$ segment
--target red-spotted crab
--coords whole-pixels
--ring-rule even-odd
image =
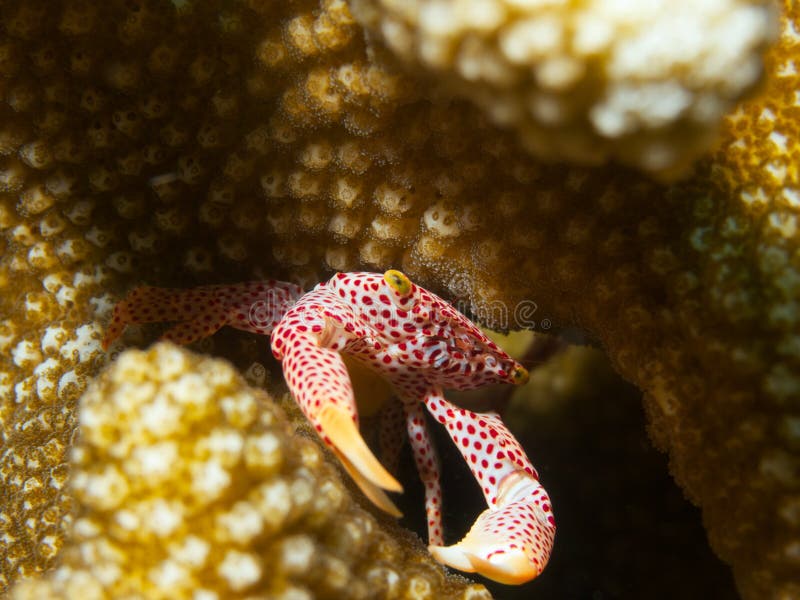
[[[400,513],[384,491],[402,492],[400,484],[378,461],[360,435],[353,389],[342,354],[349,356],[387,380],[401,401],[384,409],[381,446],[395,455],[401,445],[404,421],[416,465],[424,485],[430,551],[437,560],[462,571],[476,572],[502,583],[520,584],[539,575],[549,558],[556,530],[550,500],[527,456],[495,412],[476,413],[454,405],[443,397],[443,389],[466,390],[494,383],[524,384],[529,374],[456,309],[436,295],[412,283],[403,273],[392,269],[383,274],[365,272],[339,273],[306,293],[296,284],[274,281],[208,286],[185,290],[139,287],[116,305],[103,345],[107,348],[130,323],[178,321],[163,338],[184,344],[209,336],[225,325],[270,336],[272,352],[281,363],[288,387],[313,426],[366,496],[382,510],[399,517]],[[438,460],[430,438],[422,405],[447,429],[481,487],[488,506],[460,543],[444,547],[441,520],[442,499]]]

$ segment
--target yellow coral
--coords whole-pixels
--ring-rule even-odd
[[[500,125],[514,127],[526,148],[545,160],[564,159],[595,164],[611,158],[660,174],[682,170],[709,146],[723,114],[759,79],[761,51],[774,32],[770,5],[763,1],[720,0],[699,4],[690,0],[664,0],[646,3],[587,0],[572,2],[545,0],[353,0],[354,14],[375,36],[419,74],[426,72],[449,92],[477,103]]]
[[[86,393],[79,404],[79,439],[72,452],[71,490],[76,501],[69,544],[62,552],[58,567],[48,575],[13,587],[12,599],[56,598],[73,599],[137,597],[158,598],[272,598],[370,597],[490,598],[486,590],[459,577],[446,577],[421,546],[395,540],[397,526],[385,528],[355,502],[312,438],[292,432],[280,409],[263,393],[248,389],[233,367],[223,361],[200,358],[171,345],[156,345],[147,352],[127,351]],[[426,587],[427,595],[416,595],[416,587]]]
[[[420,80],[398,73],[365,38],[342,0],[283,2],[111,2],[7,0],[0,16],[0,72],[5,92],[0,109],[0,415],[3,435],[0,525],[3,584],[49,566],[63,545],[71,498],[64,490],[77,398],[106,359],[99,348],[100,329],[117,294],[138,283],[181,285],[266,276],[292,277],[308,286],[332,270],[400,268],[422,284],[453,298],[495,327],[581,327],[599,338],[618,370],[645,391],[651,433],[670,454],[672,473],[702,509],[712,545],[733,567],[744,596],[793,595],[800,529],[797,475],[798,307],[797,190],[800,186],[797,108],[800,7],[784,0],[779,44],[767,57],[767,88],[724,121],[722,142],[686,182],[666,188],[618,167],[594,169],[542,164],[528,156],[511,133],[497,130],[482,111],[464,102],[441,100]],[[252,343],[218,343],[233,358],[252,350]]]

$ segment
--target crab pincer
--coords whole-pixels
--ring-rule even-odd
[[[286,383],[304,413],[325,443],[339,459],[344,468],[368,498],[387,513],[398,517],[402,514],[383,491],[402,492],[402,487],[374,456],[359,432],[357,412],[353,390],[347,369],[339,352],[366,335],[364,331],[355,325],[356,319],[347,306],[338,306],[337,299],[324,291],[313,296],[307,295],[289,310],[273,332],[271,345],[274,356],[281,361]]]
[[[465,537],[453,546],[430,545],[429,549],[436,559],[459,570],[479,573],[498,582],[509,584],[523,583],[539,575],[548,561],[555,535],[555,523],[548,494],[540,483],[537,474],[520,445],[495,413],[475,413],[451,404],[440,394],[433,393],[426,396],[425,404],[431,414],[446,427],[448,433],[461,452],[480,486],[489,507],[477,519]]]

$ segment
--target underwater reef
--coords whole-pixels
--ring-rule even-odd
[[[310,285],[334,271],[399,269],[492,327],[580,331],[605,351],[616,371],[642,391],[650,438],[669,456],[669,471],[688,498],[699,507],[710,546],[729,565],[742,598],[800,598],[800,287],[800,6],[795,2],[719,2],[720,13],[698,12],[694,33],[703,38],[690,62],[708,77],[693,76],[680,55],[644,86],[676,93],[663,111],[644,119],[652,94],[613,95],[614,85],[632,89],[642,76],[616,82],[609,67],[626,41],[596,48],[581,72],[569,34],[558,40],[558,57],[528,47],[523,62],[510,32],[541,14],[567,32],[577,32],[599,2],[482,2],[418,2],[360,1],[285,1],[3,1],[0,5],[0,418],[2,429],[0,512],[0,587],[40,573],[73,555],[73,517],[88,507],[69,484],[81,395],[122,345],[106,356],[99,343],[115,300],[136,284],[185,286],[270,276]],[[526,71],[506,92],[526,101],[554,82],[547,58],[571,64],[577,78],[557,85],[588,85],[594,105],[560,106],[561,93],[546,93],[545,113],[524,114],[486,105],[500,81],[483,74],[497,52],[509,50],[514,69]],[[266,353],[266,341],[222,335],[202,348],[232,359]],[[610,129],[596,129],[594,109],[613,96],[622,128],[596,145],[601,155],[585,156],[578,151]],[[430,30],[430,11],[473,6],[453,31]],[[466,63],[455,55],[431,64],[425,37],[469,50]],[[619,26],[630,35],[663,18],[656,10]],[[501,15],[483,30],[474,23],[479,4]],[[151,342],[158,330],[145,329],[128,334],[126,343]],[[754,91],[760,55],[771,35],[776,39],[763,57],[764,80]],[[619,22],[596,17],[601,30],[615,30]],[[698,66],[707,57],[709,66],[737,65],[721,73]],[[541,127],[543,145],[529,142]],[[659,181],[629,165],[656,173]],[[551,162],[562,156],[581,163]]]

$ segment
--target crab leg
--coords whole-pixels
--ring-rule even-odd
[[[405,402],[407,432],[418,472],[425,489],[425,503],[429,545],[434,546],[440,546],[444,544],[441,512],[442,502],[442,495],[440,479],[439,461],[426,424],[424,413],[421,406],[418,402],[410,403]]]
[[[378,427],[378,443],[382,462],[390,472],[397,473],[399,466],[400,455],[405,439],[406,428],[405,423],[405,416],[402,405],[398,402],[391,401],[386,403],[378,415],[379,420]]]
[[[163,288],[142,286],[133,290],[115,306],[110,325],[101,344],[106,350],[123,332],[128,324],[174,321],[179,322],[161,337],[179,344],[187,344],[210,336],[225,325],[264,335],[268,335],[285,313],[303,293],[301,288],[294,284],[272,280],[225,285],[212,285],[186,289]]]
[[[402,402],[402,409],[405,416],[405,427],[417,470],[425,491],[425,504],[429,545],[439,546],[443,545],[442,508],[442,494],[440,478],[440,466],[437,452],[427,425],[424,411],[418,397],[419,391],[417,379],[401,372],[391,378],[392,386]]]
[[[551,551],[555,533],[555,524],[548,495],[538,480],[538,476],[520,445],[495,413],[478,414],[458,407],[447,401],[437,388],[425,395],[424,402],[431,414],[446,427],[448,433],[461,452],[482,489],[489,508],[481,514],[465,537],[459,543],[447,547],[433,544],[428,548],[436,559],[455,568],[469,572],[477,572],[491,579],[508,584],[519,584],[536,577],[546,565]]]
[[[357,411],[351,382],[344,362],[338,352],[362,334],[352,326],[353,320],[342,314],[331,315],[324,301],[310,303],[301,301],[288,312],[272,333],[272,350],[276,358],[281,361],[286,382],[301,409],[324,442],[337,456],[347,472],[371,501],[393,516],[401,516],[400,512],[382,490],[401,492],[402,487],[374,456],[359,432]]]

